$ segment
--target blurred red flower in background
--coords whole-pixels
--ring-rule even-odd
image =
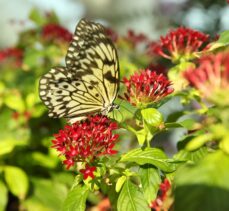
[[[151,208],[156,211],[159,211],[166,210],[168,209],[163,209],[164,205],[165,204],[163,204],[166,199],[168,195],[168,194],[169,189],[170,191],[171,185],[168,179],[164,179],[164,180],[160,185],[160,187],[158,195],[156,199],[152,202],[151,201],[150,208]]]
[[[159,101],[166,96],[172,93],[173,92],[173,88],[171,86],[171,82],[162,74],[158,75],[155,71],[152,71],[148,69],[141,71],[140,73],[136,73],[130,77],[130,79],[125,78],[123,79],[124,85],[125,85],[127,90],[124,94],[125,98],[132,104],[136,106],[143,106],[150,103],[154,103]]]
[[[44,26],[43,25],[42,32],[42,36],[45,40],[52,41],[54,39],[55,39],[63,41],[70,42],[72,39],[73,34],[68,31],[68,30],[63,27],[59,25],[54,23],[51,23]]]
[[[110,36],[110,39],[114,42],[116,42],[118,39],[118,33],[112,29],[110,28],[105,28],[105,33],[109,38]]]
[[[221,52],[219,53],[206,56],[205,56],[199,59],[199,65],[195,68],[191,68],[184,72],[184,77],[187,79],[191,86],[192,86],[199,90],[206,97],[211,97],[215,92],[220,91],[229,91],[229,52]]]
[[[0,50],[0,62],[4,62],[8,59],[12,59],[14,61],[13,63],[18,67],[22,64],[23,52],[20,48],[8,48]]]
[[[148,42],[148,37],[142,33],[137,33],[132,30],[128,30],[127,35],[123,38],[126,39],[128,41],[134,45],[132,46],[135,46],[141,43]]]

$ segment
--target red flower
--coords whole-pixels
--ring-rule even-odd
[[[23,53],[21,49],[17,48],[7,48],[0,51],[0,62],[3,62],[7,59],[13,59],[15,62],[16,66],[20,66],[22,62]]]
[[[65,126],[64,130],[60,130],[58,134],[55,134],[55,140],[52,141],[53,145],[52,147],[57,149],[60,153],[60,154],[65,156],[64,164],[66,165],[68,170],[72,166],[78,162],[84,162],[89,163],[96,159],[98,156],[105,155],[114,154],[118,151],[112,150],[118,140],[118,134],[112,134],[113,130],[117,129],[117,123],[111,122],[108,118],[104,116],[97,115],[95,116],[90,116],[87,120],[79,122],[74,123],[73,125],[69,125]]]
[[[151,71],[148,69],[144,71],[143,71],[139,74],[140,73],[135,73],[135,74],[131,76],[129,80],[125,78],[124,77],[123,81],[127,89],[127,91],[124,95],[127,100],[132,104],[136,106],[145,106],[146,104],[153,103],[157,102],[169,94],[173,92],[173,88],[171,88],[171,83],[163,74],[157,75],[156,71]]]
[[[85,169],[81,169],[80,171],[83,175],[85,181],[88,177],[91,177],[93,180],[94,176],[94,171],[97,169],[95,168],[97,167],[93,166],[86,165]]]
[[[228,93],[229,89],[229,52],[221,52],[215,55],[214,54],[200,58],[198,67],[189,69],[185,72],[184,73],[184,77],[189,81],[190,85],[200,90],[201,93],[206,97],[210,97],[216,92],[220,90],[222,91],[226,90]]]
[[[146,68],[154,71],[159,75],[160,74],[162,74],[166,76],[167,76],[167,71],[166,67],[160,64],[151,64]]]
[[[132,30],[128,30],[127,35],[125,38],[125,39],[133,44],[133,46],[135,46],[141,43],[147,42],[148,40],[148,38],[142,33],[137,34]]]
[[[54,23],[52,23],[45,25],[42,29],[42,37],[46,40],[50,41],[54,39],[60,40],[63,41],[70,42],[72,39],[72,34],[66,29],[59,25]]]
[[[105,32],[108,37],[110,37],[110,39],[114,42],[116,42],[118,39],[118,35],[115,31],[110,28],[105,28]]]
[[[164,179],[163,183],[160,184],[160,187],[159,192],[157,198],[153,201],[151,202],[150,207],[151,208],[156,211],[166,210],[168,209],[163,209],[163,203],[166,199],[168,194],[169,189],[170,191],[171,185],[168,179]]]
[[[177,29],[169,32],[165,37],[161,36],[159,45],[154,43],[156,42],[154,42],[149,46],[149,50],[165,58],[172,60],[173,62],[177,62],[182,59],[188,60],[194,58],[195,58],[195,53],[202,51],[209,41],[209,35],[200,32],[195,30],[183,27],[181,27]]]

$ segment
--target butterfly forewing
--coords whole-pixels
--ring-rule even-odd
[[[79,23],[76,28],[75,34],[68,50],[66,57],[66,64],[73,73],[84,80],[94,84],[98,87],[104,98],[107,105],[111,103],[115,98],[118,90],[119,82],[119,68],[117,52],[112,42],[105,34],[104,29],[102,25],[89,22],[83,19]]]
[[[40,97],[49,110],[49,117],[65,117],[71,120],[72,123],[81,119],[86,118],[87,115],[102,112],[108,112],[117,94],[119,86],[119,68],[117,52],[111,40],[106,36],[102,25],[90,22],[82,19],[77,26],[76,30],[66,56],[66,67],[57,67],[52,69],[40,79]]]

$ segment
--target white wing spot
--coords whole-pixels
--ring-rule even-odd
[[[40,94],[42,96],[43,96],[47,93],[45,91],[41,91]]]
[[[47,83],[47,79],[43,78],[40,80],[41,85],[42,84],[46,84]]]

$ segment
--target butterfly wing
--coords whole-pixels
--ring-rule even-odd
[[[118,57],[116,49],[113,44],[111,40],[106,36],[104,27],[99,24],[87,21],[83,18],[78,24],[74,33],[73,40],[70,45],[66,57],[66,64],[68,69],[71,70],[72,74],[81,79],[90,83],[97,88],[103,97],[105,102],[104,107],[105,108],[112,104],[112,103],[116,97],[119,87],[119,68]]]
[[[72,123],[81,119],[85,119],[88,115],[101,112],[106,113],[116,97],[119,87],[119,68],[117,52],[111,40],[106,36],[102,25],[90,22],[82,19],[77,26],[76,30],[66,56],[66,67],[56,67],[42,77],[40,81],[40,97],[49,110],[49,117],[64,117],[70,119],[71,124]]]
[[[77,121],[81,119],[84,119],[86,114],[98,112],[102,110],[103,106],[103,99],[101,95],[96,88],[92,86],[88,83],[77,78],[74,78],[72,74],[63,67],[56,67],[46,74],[40,79],[40,97],[49,110],[49,116],[51,117],[58,118],[63,117],[70,118],[74,117],[74,121]]]

